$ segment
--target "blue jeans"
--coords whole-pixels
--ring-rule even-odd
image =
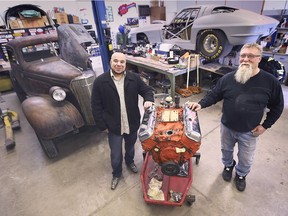
[[[232,166],[233,164],[233,155],[235,144],[238,143],[238,162],[235,168],[236,169],[236,173],[240,176],[245,176],[250,172],[254,157],[255,153],[257,137],[253,136],[252,132],[238,132],[230,129],[225,126],[226,125],[221,124],[221,130],[220,128],[221,136],[221,141],[222,161],[225,167],[226,166]]]
[[[125,162],[126,164],[130,164],[134,162],[134,158],[135,150],[134,146],[137,139],[137,130],[135,133],[129,134],[117,135],[110,132],[108,134],[108,139],[111,152],[110,154],[111,164],[113,172],[112,173],[113,177],[120,177],[122,174],[122,163],[123,159],[122,148],[122,142],[124,138],[125,144]]]

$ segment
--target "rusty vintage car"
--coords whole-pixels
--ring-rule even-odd
[[[78,132],[80,128],[86,125],[94,125],[94,121],[91,110],[90,101],[92,85],[95,78],[95,74],[92,68],[90,57],[85,48],[95,42],[82,25],[78,24],[68,24],[57,27],[57,34],[44,34],[19,38],[10,41],[7,45],[7,50],[11,67],[10,75],[14,89],[19,99],[22,103],[22,109],[28,121],[34,130],[45,153],[50,158],[55,158],[58,154],[58,149],[55,140],[68,134]]]

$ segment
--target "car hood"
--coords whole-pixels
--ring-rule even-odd
[[[52,58],[48,58],[41,61],[36,61],[32,63],[34,64],[29,64],[26,68],[29,76],[33,77],[40,80],[44,80],[49,82],[54,81],[58,83],[64,83],[68,85],[70,84],[71,80],[81,75],[83,75],[82,74],[81,70],[66,62],[60,58],[58,57],[54,57]]]
[[[257,13],[250,11],[242,9],[241,10],[237,10],[233,13],[213,14],[201,17],[195,20],[194,25],[193,23],[193,28],[204,28],[207,26],[214,28],[220,27],[225,28],[233,26],[234,27],[240,27],[238,28],[250,26],[253,27],[258,27],[260,28],[255,28],[257,33],[261,34],[264,32],[266,32],[266,28],[273,28],[269,30],[274,30],[277,26],[279,22],[279,21],[273,18],[266,16],[257,14]],[[217,22],[212,22],[213,20],[217,20]]]
[[[147,24],[149,25],[142,26],[135,29],[131,29],[131,32],[130,30],[129,35],[131,35],[144,32],[151,31],[161,31],[164,25],[165,24]]]

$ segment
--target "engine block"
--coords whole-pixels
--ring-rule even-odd
[[[197,151],[200,147],[201,143],[201,134],[197,112],[190,110],[185,103],[183,107],[157,106],[159,107],[154,106],[150,107],[145,111],[139,131],[139,138],[141,142],[143,150],[152,154],[153,160],[161,166],[165,166],[169,169],[181,166],[191,158]]]

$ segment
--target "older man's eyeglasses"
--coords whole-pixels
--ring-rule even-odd
[[[241,54],[240,57],[244,59],[245,58],[247,57],[249,59],[253,59],[257,57],[260,57],[260,55],[248,54]]]

